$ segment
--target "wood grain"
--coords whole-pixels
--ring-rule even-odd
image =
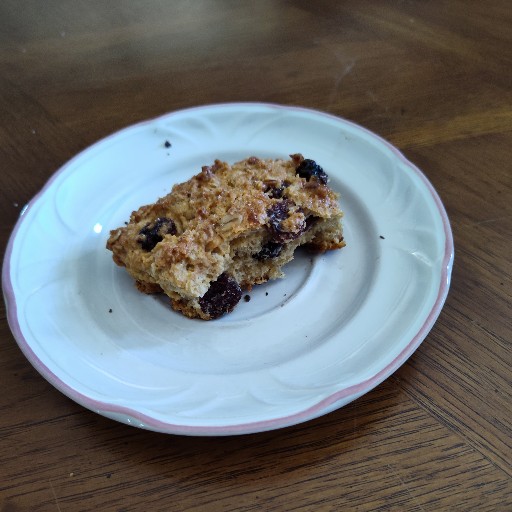
[[[0,305],[0,511],[223,511],[278,510],[367,511],[512,511],[511,271],[512,203],[512,13],[509,2],[417,1],[220,1],[212,2],[119,0],[108,2],[3,0],[0,4],[0,235],[2,251],[22,207],[55,171],[81,149],[120,128],[179,108],[230,101],[262,101],[311,107],[352,120],[385,137],[423,170],[438,191],[448,211],[454,235],[456,255],[451,290],[441,316],[420,348],[400,370],[371,392],[346,407],[314,421],[272,432],[227,438],[197,438],[163,435],[131,428],[100,417],[70,401],[39,376],[20,352],[7,326],[5,306]]]

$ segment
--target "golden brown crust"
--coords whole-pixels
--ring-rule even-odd
[[[126,268],[136,281],[138,289],[146,293],[164,292],[170,297],[173,308],[188,316],[208,319],[212,317],[201,309],[200,300],[219,276],[226,272],[245,287],[282,276],[281,266],[293,258],[293,252],[298,245],[308,244],[320,251],[344,247],[337,194],[319,179],[299,177],[297,167],[305,159],[297,153],[288,160],[265,160],[253,157],[231,165],[217,160],[187,181],[173,186],[171,193],[133,212],[127,225],[111,231],[106,247],[112,251],[115,263]],[[268,243],[277,252],[272,243],[282,245],[279,255],[257,256],[268,249]]]

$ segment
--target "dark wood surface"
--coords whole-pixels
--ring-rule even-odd
[[[225,438],[195,438],[159,434],[132,428],[98,416],[69,400],[45,381],[22,355],[7,325],[5,305],[0,308],[0,511],[182,511],[309,510],[478,511],[512,511],[511,389],[512,83],[512,11],[510,1],[257,1],[49,1],[3,0],[0,5],[0,229],[2,252],[22,207],[63,163],[98,139],[135,122],[188,106],[235,101],[259,101],[311,107],[355,121],[389,140],[425,172],[441,196],[452,223],[456,252],[451,291],[438,321],[419,349],[401,369],[371,392],[351,404],[317,420],[273,432]]]

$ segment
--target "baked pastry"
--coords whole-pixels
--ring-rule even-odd
[[[339,207],[337,194],[329,188],[327,175],[319,165],[299,154],[295,154],[288,160],[267,160],[251,157],[232,165],[216,160],[212,166],[204,166],[200,173],[183,183],[175,185],[169,194],[133,212],[127,225],[111,231],[106,247],[113,252],[114,263],[126,268],[135,281],[139,290],[146,293],[164,293],[169,296],[172,308],[189,317],[210,320],[232,311],[242,296],[242,290],[284,276],[282,266],[292,259],[296,248],[303,244],[318,252],[344,247],[341,223],[342,212]]]

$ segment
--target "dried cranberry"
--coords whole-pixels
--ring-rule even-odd
[[[277,187],[271,188],[268,192],[269,197],[272,198],[277,199],[281,199],[283,196],[284,191],[284,187],[282,185],[281,187]]]
[[[159,217],[153,222],[149,223],[140,230],[137,241],[145,251],[150,251],[160,242],[161,242],[166,234],[176,234],[177,230],[174,222],[170,219],[163,217]]]
[[[227,273],[223,273],[215,281],[211,283],[210,287],[203,297],[198,300],[202,311],[213,319],[218,318],[224,314],[231,312],[241,299],[242,295],[242,291],[237,281]]]
[[[328,176],[325,172],[322,167],[317,164],[314,160],[309,159],[305,159],[300,163],[296,169],[296,173],[301,177],[309,181],[312,176],[316,177],[319,181],[325,185],[328,181]]]
[[[274,204],[267,210],[267,214],[269,221],[269,227],[273,235],[279,235],[282,231],[281,227],[281,223],[288,217],[289,211],[289,201],[285,200]]]
[[[262,248],[258,253],[253,256],[255,258],[259,260],[264,260],[268,259],[275,258],[280,255],[283,248],[283,244],[271,241],[268,241]]]
[[[280,243],[288,242],[297,238],[304,232],[306,227],[304,222],[303,229],[300,229],[296,232],[288,232],[282,229],[282,222],[289,217],[289,210],[293,203],[292,201],[286,199],[274,204],[266,211],[269,219],[269,227],[273,241]]]

